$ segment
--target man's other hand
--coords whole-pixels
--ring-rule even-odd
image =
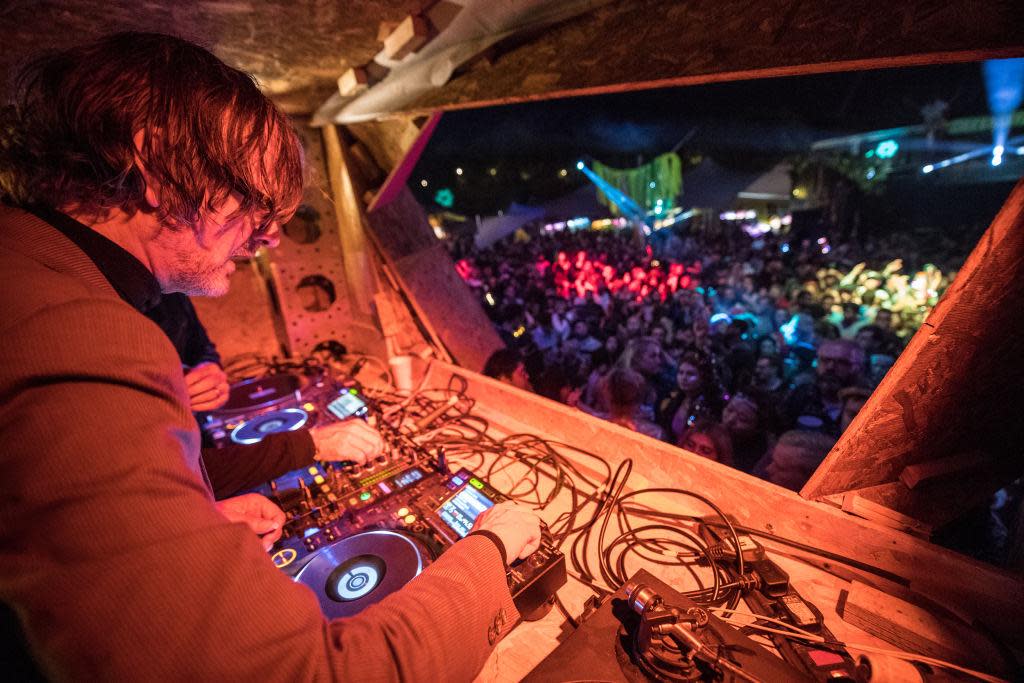
[[[360,419],[351,419],[346,421],[313,428],[311,434],[317,450],[316,459],[320,461],[352,461],[362,465],[384,451],[384,442],[378,431]]]
[[[211,361],[207,361],[197,365],[185,373],[185,380],[192,412],[201,412],[214,410],[222,406],[227,402],[229,394],[229,387],[226,374],[219,365]]]
[[[250,493],[237,496],[216,502],[216,506],[219,512],[230,521],[245,523],[260,539],[265,550],[269,550],[274,543],[281,537],[282,529],[286,519],[284,512],[268,499],[260,494]]]
[[[481,513],[474,524],[474,530],[488,531],[496,535],[503,543],[508,563],[526,557],[538,549],[541,540],[540,521],[535,513],[510,501],[506,501],[497,504]]]

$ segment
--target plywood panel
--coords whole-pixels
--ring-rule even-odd
[[[403,109],[407,112],[489,105],[592,93],[622,91],[719,80],[931,63],[943,60],[972,61],[991,57],[1024,55],[1024,23],[1019,3],[923,0],[894,3],[875,0],[837,4],[791,0],[745,3],[699,0],[682,3],[674,0],[620,0],[564,23],[491,59],[492,67],[469,71]]]
[[[393,201],[369,213],[367,218],[371,235],[385,261],[411,303],[424,326],[440,341],[458,364],[476,370],[481,369],[489,355],[502,344],[479,302],[455,271],[454,264],[446,249],[435,237],[424,212],[407,188],[403,188]]]
[[[1009,463],[1019,463],[1024,434],[1020,408],[1024,396],[1024,272],[1024,182],[1019,184],[969,257],[959,275],[898,360],[800,494],[812,498],[896,481],[906,465],[978,451]],[[964,490],[971,495],[990,493]]]

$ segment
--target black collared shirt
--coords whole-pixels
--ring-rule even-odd
[[[129,252],[111,240],[64,213],[43,207],[30,207],[31,212],[57,229],[81,249],[96,266],[122,299],[144,314],[160,302],[161,290],[159,283],[147,267]]]
[[[111,240],[64,213],[43,207],[32,207],[31,211],[40,218],[53,226],[79,247],[96,266],[124,301],[155,322],[166,334],[174,346],[183,364],[191,367],[209,361],[220,364],[220,356],[199,320],[191,302],[186,295],[178,293],[162,294],[159,283],[147,267],[129,252]]]

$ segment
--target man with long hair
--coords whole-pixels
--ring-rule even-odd
[[[0,349],[0,487],[0,625],[15,632],[3,645],[20,644],[40,673],[48,678],[118,680],[227,680],[386,679],[469,680],[478,672],[496,640],[518,620],[506,582],[505,562],[530,553],[540,542],[534,515],[502,503],[486,513],[475,532],[450,549],[406,587],[347,621],[327,622],[310,592],[275,569],[258,540],[279,534],[284,514],[266,499],[252,494],[215,505],[199,461],[199,439],[178,357],[166,336],[142,313],[164,293],[212,296],[226,293],[234,260],[277,245],[281,226],[295,211],[303,189],[303,158],[297,134],[251,79],[198,46],[167,35],[128,33],[44,57],[22,72],[15,102],[0,122],[0,299],[4,343]]]

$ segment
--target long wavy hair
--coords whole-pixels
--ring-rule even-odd
[[[19,71],[13,103],[0,113],[0,198],[10,204],[69,208],[98,217],[117,207],[130,215],[144,205],[146,186],[140,166],[160,185],[160,217],[173,228],[194,225],[202,212],[210,211],[234,191],[242,196],[239,213],[257,217],[264,226],[287,217],[300,202],[303,183],[302,143],[287,118],[261,93],[252,77],[227,65],[204,48],[168,35],[129,32],[110,35],[90,44],[40,56]],[[144,134],[137,148],[135,138],[140,130]]]

